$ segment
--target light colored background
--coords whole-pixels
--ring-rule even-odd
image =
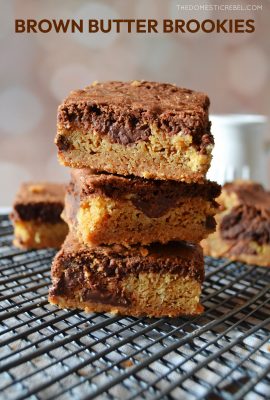
[[[269,0],[255,1],[213,1],[214,4],[263,4],[263,12],[242,12],[225,14],[221,12],[181,12],[177,10],[176,4],[207,4],[211,1],[159,0],[27,0],[0,0],[0,76],[0,205],[10,205],[18,185],[22,180],[37,179],[58,180],[68,179],[68,169],[58,166],[54,142],[57,106],[71,89],[83,87],[95,80],[115,79],[119,80],[144,79],[166,81],[207,92],[212,100],[211,113],[233,113],[237,112],[269,114],[270,104],[270,76],[269,72],[270,44],[270,4]],[[160,34],[148,35],[106,34],[95,36],[87,34],[14,34],[14,18],[157,18],[195,18],[199,19],[212,18],[249,18],[256,19],[256,32],[252,34],[190,34],[182,35]]]

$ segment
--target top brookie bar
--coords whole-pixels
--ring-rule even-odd
[[[149,179],[172,180],[191,182],[202,181],[210,165],[213,143],[208,116],[209,99],[205,94],[167,84],[143,81],[117,82],[94,83],[83,90],[73,91],[58,109],[58,131],[56,139],[61,163],[70,167],[89,168],[96,172],[105,172],[124,175],[132,175]]]
[[[64,207],[64,199],[65,185],[55,183],[39,182],[22,184],[16,196],[11,217],[14,227],[14,245],[21,248],[45,248],[50,247],[59,248],[63,242],[68,232],[68,225],[60,218]]]

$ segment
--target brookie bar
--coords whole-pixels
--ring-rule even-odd
[[[35,183],[26,183],[22,184],[16,197],[13,207],[13,211],[11,217],[14,227],[14,245],[21,248],[47,248],[51,247],[55,248],[59,248],[63,242],[68,232],[68,225],[61,219],[61,215],[64,205],[64,194],[65,190],[64,185],[52,183],[37,182]]]
[[[178,240],[198,243],[216,229],[214,216],[217,212],[218,206],[214,199],[220,194],[220,186],[214,182],[206,181],[201,184],[170,181],[146,180],[141,178],[102,174],[93,175],[86,169],[76,169],[71,172],[72,179],[67,191],[65,201],[65,209],[63,217],[79,240],[86,244],[94,246],[105,244],[138,244],[147,245],[154,242],[165,243]]]
[[[94,171],[125,175],[133,175],[149,179],[172,180],[191,182],[197,182],[203,179],[210,165],[213,143],[208,116],[209,100],[205,94],[182,88],[169,84],[141,81],[117,82],[94,83],[83,90],[73,91],[58,109],[58,128],[56,140],[60,162],[64,165],[77,168],[89,168]]]
[[[249,181],[237,181],[224,185],[221,196],[218,200],[221,205],[221,213],[216,216],[217,224],[217,231],[209,236],[202,244],[204,248],[205,254],[215,257],[223,257],[261,266],[270,266],[270,192],[266,191],[260,184]]]
[[[204,267],[202,250],[199,245],[193,245],[182,242],[176,242],[161,246],[154,244],[148,247],[128,247],[118,246],[90,248],[79,243],[70,233],[61,249],[54,260],[52,268],[52,287],[49,293],[49,300],[52,304],[56,304],[62,308],[78,308],[90,312],[108,312],[136,316],[146,315],[151,317],[191,315],[203,312],[199,301],[204,274]]]

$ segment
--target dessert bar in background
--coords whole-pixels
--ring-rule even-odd
[[[205,254],[215,257],[223,257],[251,264],[262,266],[270,266],[270,192],[266,191],[260,184],[249,181],[236,181],[224,185],[221,196],[217,201],[221,204],[221,212],[216,216],[217,224],[217,231],[202,242]]]
[[[209,99],[205,94],[182,88],[170,84],[140,81],[116,82],[95,83],[83,90],[73,91],[58,109],[58,124],[56,141],[60,163],[75,168],[88,168],[96,171],[124,175],[133,175],[150,179],[173,180],[189,182],[195,182],[202,181],[210,165],[213,145],[213,138],[210,132],[210,124],[208,116]]]
[[[23,249],[55,248],[59,248],[65,239],[68,232],[68,225],[62,220],[61,216],[64,206],[64,200],[65,186],[62,184],[39,182],[32,183],[26,183],[22,184],[16,196],[11,217],[14,227],[14,245]]]
[[[188,315],[198,314],[203,310],[199,301],[204,274],[204,263],[202,250],[199,245],[193,245],[182,242],[160,245],[154,244],[148,247],[134,247],[126,248],[122,246],[102,246],[91,248],[79,243],[75,237],[69,234],[62,248],[55,258],[52,268],[52,287],[49,294],[49,302],[63,308],[78,308],[90,312],[107,312],[138,316],[146,315],[154,317]]]
[[[203,184],[168,181],[148,180],[141,178],[120,176],[105,174],[93,175],[86,169],[76,169],[72,171],[72,179],[67,191],[65,199],[65,210],[63,216],[70,228],[81,242],[94,246],[105,244],[141,244],[145,245],[155,242],[165,243],[178,240],[198,243],[215,230],[215,221],[214,216],[217,212],[218,206],[214,199],[220,194],[220,185],[206,180]]]

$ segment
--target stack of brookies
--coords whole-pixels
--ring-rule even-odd
[[[59,151],[59,159],[62,164],[72,167],[71,181],[66,194],[64,217],[71,231],[52,265],[52,286],[49,297],[50,302],[64,308],[80,308],[86,311],[104,311],[129,315],[168,316],[189,315],[201,313],[200,296],[204,273],[203,254],[199,242],[216,229],[214,216],[218,209],[215,199],[220,193],[220,186],[204,179],[210,165],[213,143],[208,116],[209,99],[206,95],[167,84],[134,81],[127,83],[118,82],[96,83],[86,89],[72,92],[59,108],[56,143]]]

